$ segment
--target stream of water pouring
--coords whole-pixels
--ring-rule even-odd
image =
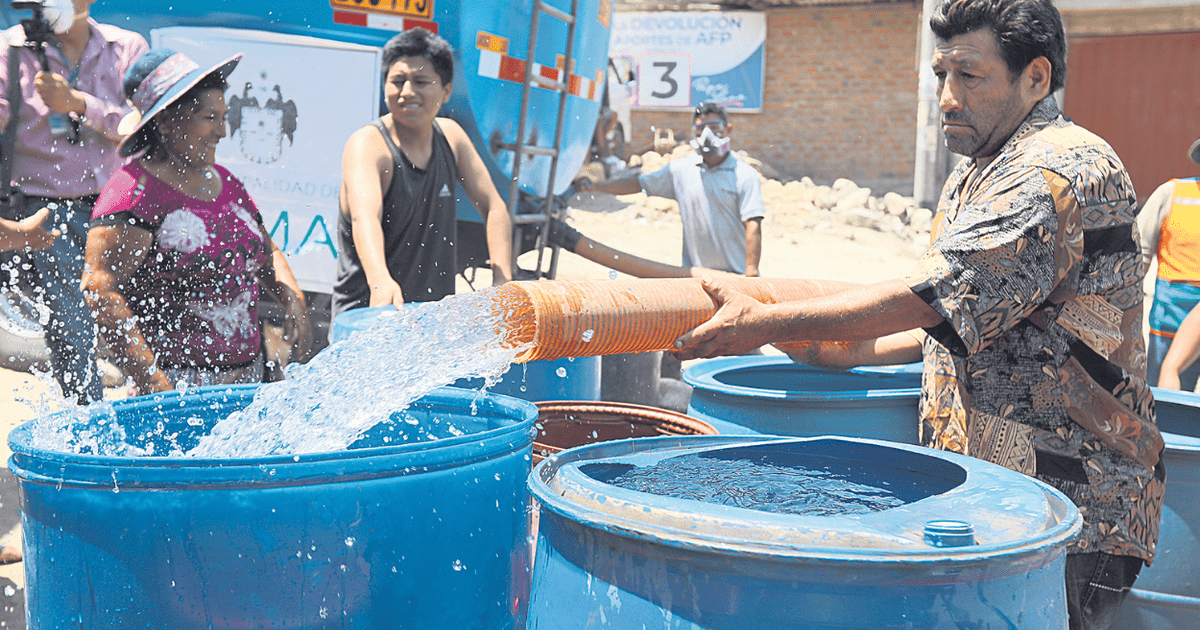
[[[121,426],[106,403],[40,417],[35,428],[34,446],[49,450],[110,456],[183,456],[203,458],[251,458],[344,450],[366,431],[438,387],[463,379],[483,377],[488,388],[497,382],[524,347],[506,347],[506,316],[492,289],[450,296],[437,302],[415,304],[380,317],[372,327],[331,345],[307,363],[288,366],[285,380],[260,386],[251,404],[217,423],[196,447],[185,453],[148,453],[128,444]]]

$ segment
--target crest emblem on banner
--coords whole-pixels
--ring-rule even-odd
[[[228,98],[228,119],[230,134],[238,136],[237,141],[240,151],[245,158],[260,164],[268,164],[277,161],[283,154],[283,141],[286,136],[290,148],[297,125],[298,112],[294,101],[285,99],[280,85],[268,83],[266,72],[260,72],[258,84],[248,81],[243,84],[241,94],[234,94]]]

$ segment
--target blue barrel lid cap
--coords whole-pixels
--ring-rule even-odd
[[[530,476],[529,486],[544,508],[568,519],[618,535],[672,546],[718,553],[755,555],[774,558],[818,558],[831,561],[960,561],[1008,556],[1035,556],[1062,549],[1082,528],[1082,516],[1066,496],[1043,482],[976,458],[897,443],[841,437],[787,438],[772,436],[693,436],[637,439],[591,445],[567,450],[540,463]],[[638,492],[599,481],[580,469],[594,463],[649,466],[671,457],[732,449],[785,449],[827,458],[843,450],[855,462],[882,470],[929,472],[934,476],[937,493],[897,507],[862,515],[806,516],[773,513]],[[948,520],[947,514],[962,520],[976,544],[965,546],[938,546],[925,540],[928,523]],[[961,526],[950,526],[941,541],[962,542]]]
[[[924,531],[924,539],[926,543],[936,547],[959,547],[975,545],[974,530],[971,524],[962,521],[952,520],[935,520],[926,524]]]

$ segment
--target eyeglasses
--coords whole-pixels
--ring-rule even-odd
[[[723,120],[719,119],[708,119],[694,123],[693,129],[696,134],[702,133],[705,128],[707,128],[718,134],[725,132],[727,123]]]

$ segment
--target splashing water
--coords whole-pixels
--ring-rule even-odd
[[[508,316],[492,289],[451,296],[437,302],[415,304],[381,316],[372,327],[331,345],[307,363],[288,366],[285,380],[260,386],[251,404],[222,420],[190,451],[158,452],[131,444],[110,403],[95,403],[88,407],[58,404],[59,412],[51,413],[52,405],[43,404],[33,431],[32,446],[45,450],[106,456],[184,456],[204,458],[248,458],[344,450],[371,427],[386,420],[432,390],[465,378],[484,378],[485,388],[495,385],[526,346],[508,347],[507,330],[503,323]],[[433,427],[414,432],[421,439],[438,439]],[[174,441],[160,421],[155,432],[172,445]],[[437,427],[439,434],[462,435],[453,427]],[[412,422],[412,418],[400,418],[396,422]]]
[[[307,363],[288,366],[285,380],[261,387],[250,405],[218,423],[188,455],[194,457],[251,457],[345,450],[360,434],[434,389],[462,378],[484,377],[487,388],[496,384],[523,347],[505,347],[503,316],[489,290],[446,297],[440,301],[413,305],[381,317],[371,328],[330,346]]]

